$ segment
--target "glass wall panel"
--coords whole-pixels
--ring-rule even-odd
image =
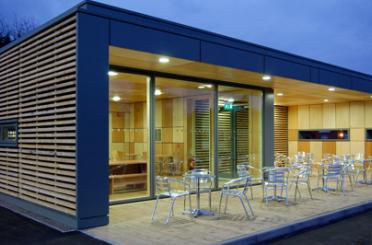
[[[248,164],[250,167],[250,174],[256,177],[260,176],[260,171],[262,163],[262,123],[261,119],[262,115],[262,92],[258,90],[245,89],[241,88],[225,86],[218,86],[218,153],[219,163],[218,168],[219,182],[219,186],[230,179],[237,176],[237,164]]]
[[[214,90],[213,85],[172,79],[157,77],[155,85],[155,97],[156,101],[155,110],[155,164],[156,175],[181,177],[186,171],[197,168],[200,169],[208,169],[212,172],[213,160],[213,112],[213,102]]]
[[[109,185],[110,201],[114,201],[132,198],[137,198],[149,195],[150,186],[149,177],[148,146],[147,138],[149,134],[147,96],[149,85],[149,78],[145,76],[125,73],[120,73],[110,72],[110,80],[109,89],[110,93],[109,124],[109,148],[110,152],[109,169]]]

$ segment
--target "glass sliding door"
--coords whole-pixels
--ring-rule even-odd
[[[214,87],[210,84],[199,83],[158,77],[155,80],[155,171],[155,175],[180,177],[187,171],[195,168],[213,170],[213,130],[212,130]]]
[[[259,176],[261,167],[262,155],[262,123],[261,119],[262,115],[262,92],[258,90],[247,89],[225,86],[218,86],[218,153],[219,163],[218,168],[219,186],[230,179],[237,176],[236,170],[238,164],[250,164],[251,174],[255,176]]]
[[[110,100],[109,117],[109,148],[110,152],[109,167],[109,185],[110,201],[114,201],[149,196],[150,185],[149,176],[148,139],[149,132],[148,121],[148,105],[147,96],[149,88],[149,77],[134,74],[110,72],[109,96]]]

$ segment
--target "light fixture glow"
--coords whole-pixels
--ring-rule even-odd
[[[113,71],[109,71],[108,74],[110,76],[116,76],[119,74],[117,72]]]
[[[332,92],[336,90],[336,88],[332,87],[328,88],[328,91],[332,91]]]
[[[158,61],[161,63],[166,64],[164,63],[169,63],[170,59],[167,57],[160,57]]]
[[[328,99],[324,99],[324,102],[328,102],[329,100]]]
[[[277,96],[284,96],[284,93],[277,93]]]
[[[372,100],[372,95],[370,97]]]
[[[234,98],[229,98],[226,100],[230,103],[233,103],[234,102]]]
[[[120,96],[116,96],[118,95],[112,97],[113,102],[114,101],[117,102],[121,100]]]
[[[265,75],[261,78],[265,81],[267,81],[271,80],[271,76],[269,75]]]
[[[198,89],[204,89],[205,87],[205,85],[200,85],[199,84]]]
[[[154,95],[157,96],[161,95],[162,94],[164,93],[159,89],[155,89]]]
[[[205,87],[208,88],[212,88],[214,86],[210,84],[206,84]]]
[[[199,89],[211,88],[214,86],[210,84],[202,84],[204,85],[199,85],[198,88]]]

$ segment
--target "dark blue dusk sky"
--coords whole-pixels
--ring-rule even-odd
[[[162,18],[199,28],[237,38],[254,43],[326,62],[365,73],[372,74],[372,0],[366,0],[233,0],[101,0],[101,2]],[[22,17],[33,17],[38,24],[42,24],[77,4],[80,0],[0,0],[0,14],[1,18],[11,19],[15,16]]]

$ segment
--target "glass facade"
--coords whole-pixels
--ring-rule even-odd
[[[214,86],[207,84],[156,77],[155,86],[155,96],[156,100],[155,105],[155,174],[162,176],[176,176],[181,177],[185,172],[196,168],[201,169],[206,169],[213,171],[213,137],[212,129]]]
[[[110,113],[109,117],[110,127],[110,164],[110,201],[117,201],[145,197],[150,198],[153,194],[155,176],[169,176],[181,179],[186,171],[194,169],[206,169],[216,176],[216,188],[221,187],[224,182],[236,176],[237,164],[249,164],[251,168],[251,175],[259,176],[262,163],[262,117],[263,91],[209,83],[197,80],[191,81],[158,76],[149,76],[117,72],[111,72],[110,81]],[[153,141],[149,141],[149,135],[153,135]]]

